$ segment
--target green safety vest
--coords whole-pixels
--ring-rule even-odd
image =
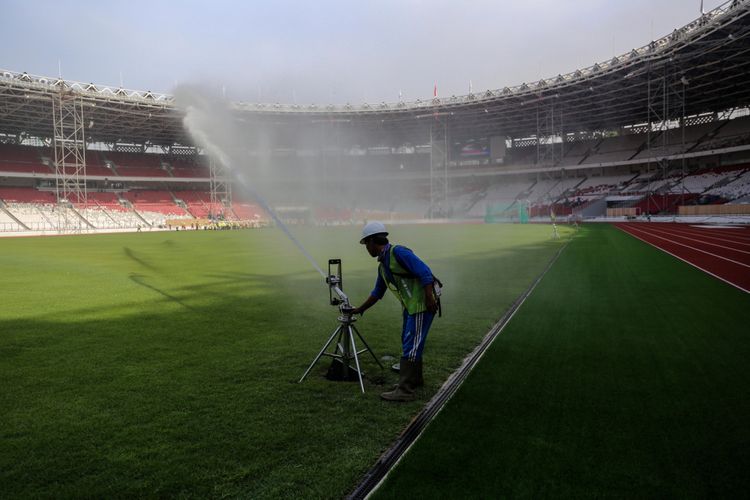
[[[407,310],[409,314],[416,314],[427,310],[425,296],[424,288],[419,279],[403,267],[396,259],[394,254],[395,244],[390,247],[389,264],[389,269],[390,273],[387,274],[382,261],[379,266],[379,273],[389,288],[401,303],[403,308]],[[389,279],[389,275],[394,280]]]

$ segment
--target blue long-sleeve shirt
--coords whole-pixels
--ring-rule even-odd
[[[398,261],[404,268],[418,279],[423,286],[433,283],[433,274],[428,266],[408,248],[396,245],[393,252],[397,257]],[[382,299],[387,289],[387,286],[379,271],[375,285],[370,295],[378,299]],[[386,269],[390,269],[391,244],[388,244],[378,257],[378,261],[382,263]]]

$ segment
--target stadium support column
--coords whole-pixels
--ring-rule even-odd
[[[85,126],[83,110],[83,101],[80,96],[69,90],[61,89],[52,99],[53,117],[55,181],[57,206],[57,223],[59,232],[72,231],[80,231],[85,224],[82,218],[77,215],[74,208],[74,203],[81,207],[87,208]]]
[[[232,198],[232,193],[229,173],[224,165],[220,162],[216,162],[212,157],[209,161],[210,177],[210,192],[211,214],[214,219],[227,212],[226,208],[231,208]]]
[[[429,218],[433,219],[447,216],[448,170],[448,130],[447,122],[442,121],[439,117],[435,117],[430,129],[430,195]]]

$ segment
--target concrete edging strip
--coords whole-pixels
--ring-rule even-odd
[[[532,283],[527,290],[518,297],[500,319],[489,331],[482,340],[464,360],[459,368],[449,376],[443,385],[433,397],[414,418],[391,446],[364,476],[357,486],[346,498],[351,500],[368,498],[383,482],[389,473],[393,469],[430,423],[452,397],[495,339],[502,331],[550,269],[570,242],[569,239],[556,253],[541,273]]]

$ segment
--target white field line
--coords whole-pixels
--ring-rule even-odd
[[[673,253],[650,242],[642,238],[620,225],[616,225],[620,230],[641,241],[680,260],[691,266],[704,272],[736,288],[746,293],[750,293],[750,290],[744,288],[738,284],[728,280],[692,262]],[[624,226],[630,229],[634,229],[632,227]]]
[[[750,251],[742,250],[737,249],[714,243],[710,243],[705,241],[701,239],[697,239],[682,235],[683,234],[676,233],[666,229],[660,229],[649,227],[649,230],[655,232],[663,234],[696,242],[732,251],[746,254],[750,254]],[[692,236],[699,236],[696,234],[692,234]]]
[[[725,260],[744,267],[750,268],[750,265],[731,259],[688,245],[681,243],[653,234],[652,234],[645,230],[632,227],[633,230],[643,232],[657,238],[667,241],[671,243],[691,249],[720,259]]]

